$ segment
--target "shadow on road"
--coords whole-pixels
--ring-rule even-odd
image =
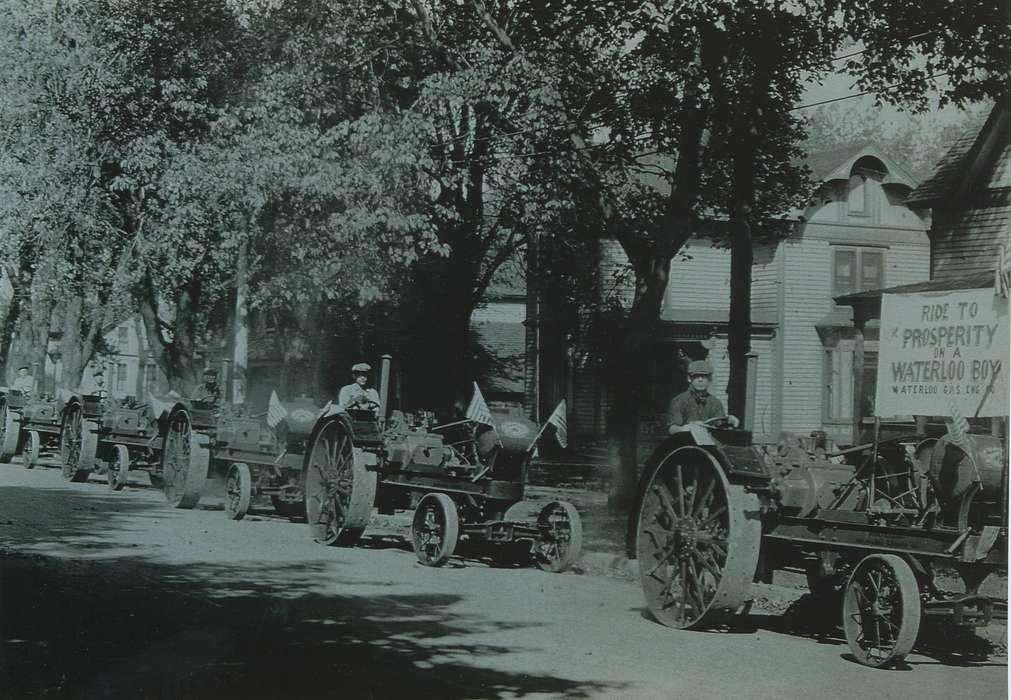
[[[17,515],[0,517],[0,536],[6,544],[0,552],[0,686],[3,697],[144,698],[249,698],[376,697],[498,698],[539,694],[567,698],[623,695],[623,685],[560,678],[519,668],[511,671],[506,655],[541,650],[521,648],[508,640],[510,631],[536,626],[457,613],[452,608],[464,595],[411,592],[409,585],[340,575],[340,561],[259,562],[172,564],[153,560],[148,551],[115,552],[117,520],[126,516],[165,519],[175,514],[132,499],[67,490],[52,498],[38,499],[38,489],[0,487],[0,508],[34,492],[44,524],[17,538],[34,553],[18,552],[9,535]],[[59,558],[38,554],[40,545],[58,541],[64,553]]]

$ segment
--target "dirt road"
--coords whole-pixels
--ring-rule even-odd
[[[911,656],[905,670],[873,671],[847,660],[848,647],[838,637],[821,637],[801,620],[757,613],[729,632],[674,632],[644,618],[640,590],[628,581],[576,573],[552,574],[530,569],[495,569],[475,560],[455,561],[442,570],[421,567],[399,539],[374,533],[357,549],[329,549],[310,542],[306,526],[269,516],[270,507],[241,522],[227,522],[215,498],[194,512],[167,509],[159,492],[138,486],[115,494],[99,483],[65,485],[57,470],[0,465],[0,697],[145,698],[514,698],[840,698],[1006,698],[1007,660],[940,653]]]

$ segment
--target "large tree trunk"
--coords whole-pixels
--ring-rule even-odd
[[[403,399],[407,408],[445,410],[458,398],[469,399],[472,381],[481,379],[482,369],[476,361],[470,327],[471,316],[475,306],[473,287],[474,276],[458,258],[461,253],[454,251],[448,259],[431,260],[419,266],[415,274],[410,297],[405,304],[403,320],[404,332],[397,344],[397,352],[404,374]]]
[[[138,295],[140,309],[150,352],[167,378],[169,389],[174,390],[184,396],[192,395],[199,382],[199,371],[196,363],[194,342],[197,316],[199,309],[201,286],[199,278],[195,277],[178,291],[175,306],[174,323],[170,324],[160,316],[159,296],[155,288],[151,274],[146,271]],[[166,332],[171,328],[171,336]]]

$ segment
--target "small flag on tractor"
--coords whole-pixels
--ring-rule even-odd
[[[474,392],[470,404],[467,409],[466,414],[466,418],[478,423],[495,427],[495,423],[490,411],[480,390],[476,382],[474,384]]]
[[[273,389],[268,404],[268,409],[266,417],[267,424],[270,428],[274,428],[283,420],[287,417],[288,411],[281,402],[276,392]]]
[[[555,426],[555,435],[557,440],[561,447],[567,448],[567,426],[566,403],[563,399],[549,417],[547,423]]]
[[[152,393],[148,392],[147,402],[151,412],[154,417],[159,417],[170,412],[174,405],[174,401],[169,401],[161,400]]]

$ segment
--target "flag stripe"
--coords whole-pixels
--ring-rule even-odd
[[[495,422],[482,394],[478,386],[475,381],[473,396],[466,412],[466,418],[485,425],[495,427]]]
[[[268,404],[268,409],[266,419],[269,427],[274,428],[283,420],[288,416],[288,410],[284,407],[276,393],[273,389]]]
[[[568,443],[567,432],[567,423],[566,404],[564,398],[549,417],[547,423],[553,425],[556,430],[556,437],[561,447],[566,448]]]

